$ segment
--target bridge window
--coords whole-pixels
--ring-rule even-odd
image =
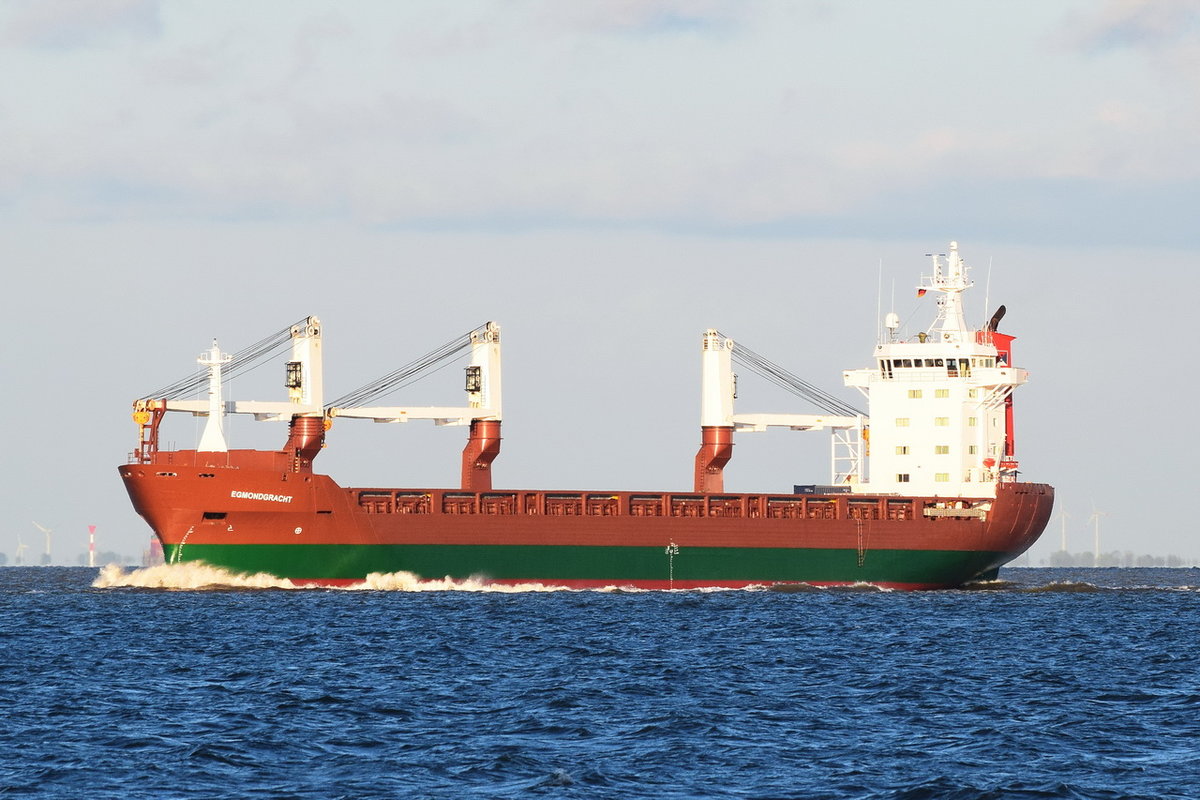
[[[897,482],[905,483],[910,481],[910,475],[907,473],[900,473],[902,474],[897,474],[896,478]]]
[[[935,455],[948,455],[950,451],[949,445],[935,445]]]
[[[942,388],[944,389],[935,389],[935,398],[949,398],[949,389]]]
[[[908,392],[908,397],[911,399],[918,399],[922,397],[922,389],[909,389]]]

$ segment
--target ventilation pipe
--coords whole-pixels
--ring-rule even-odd
[[[476,419],[471,421],[468,442],[462,453],[462,470],[461,481],[462,489],[466,491],[490,491],[492,487],[491,464],[500,452],[501,440],[501,421]]]

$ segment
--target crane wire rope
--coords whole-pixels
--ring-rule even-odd
[[[222,367],[222,383],[226,383],[234,377],[255,370],[290,343],[293,328],[306,323],[306,317],[234,353],[229,363]],[[138,399],[140,400],[165,399],[177,399],[197,393],[207,384],[209,373],[208,369],[201,369]]]
[[[486,324],[448,341],[426,354],[405,364],[393,371],[337,398],[325,405],[326,410],[333,408],[352,408],[366,406],[372,402],[389,395],[443,369],[459,359],[470,349],[474,335],[486,330]]]
[[[735,340],[732,356],[735,363],[744,366],[772,383],[809,402],[826,413],[842,416],[867,416],[864,412],[810,383]],[[717,333],[723,338],[731,338],[722,333]]]

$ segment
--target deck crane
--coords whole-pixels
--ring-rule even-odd
[[[723,468],[732,457],[733,431],[762,432],[771,427],[783,427],[799,431],[830,430],[834,433],[832,459],[832,480],[835,485],[856,483],[864,478],[863,442],[868,420],[862,412],[813,386],[714,329],[707,329],[702,338],[701,422],[702,442],[695,460],[694,489],[697,493],[719,493],[724,491]],[[822,414],[760,413],[735,414],[736,378],[733,369],[734,359],[775,383],[807,399],[828,413]]]
[[[169,411],[189,413],[208,418],[197,451],[216,455],[228,452],[222,418],[227,414],[251,414],[258,421],[288,421],[289,437],[284,449],[292,458],[297,469],[303,461],[311,462],[322,446],[325,427],[322,387],[321,323],[317,317],[310,316],[234,354],[223,353],[216,340],[197,359],[203,370],[135,401],[133,419],[141,428],[139,448],[134,454],[134,461],[149,463],[158,449],[158,428],[165,413]],[[227,375],[249,370],[291,342],[291,359],[287,362],[285,383],[288,393],[288,401],[224,401],[221,387]],[[205,386],[209,387],[207,400],[187,400],[180,398]]]
[[[310,464],[323,446],[325,435],[335,417],[372,419],[378,422],[405,422],[415,419],[428,419],[439,425],[470,425],[469,441],[463,452],[462,482],[465,490],[487,490],[491,488],[491,464],[500,450],[501,401],[500,326],[490,321],[423,357],[328,404],[324,403],[321,324],[313,315],[234,354],[223,353],[216,341],[196,359],[202,370],[134,402],[133,419],[140,427],[139,449],[133,454],[133,461],[150,464],[158,450],[158,428],[167,411],[190,413],[207,419],[197,451],[210,459],[228,452],[222,419],[227,414],[251,414],[258,421],[289,421],[289,436],[283,452],[290,457],[295,471]],[[469,348],[472,354],[466,377],[467,405],[463,407],[400,407],[367,405],[370,401],[390,393],[423,372],[461,354]],[[291,342],[291,360],[287,361],[285,384],[289,396],[286,402],[224,401],[223,383],[228,375],[250,369]],[[181,399],[185,395],[201,390],[207,384],[207,400]]]
[[[491,464],[500,452],[502,415],[501,334],[500,324],[490,321],[427,355],[332,402],[327,409],[327,418],[346,418],[369,419],[381,423],[403,423],[413,420],[430,420],[439,426],[469,426],[468,442],[462,454],[461,485],[465,491],[489,491],[492,487]],[[373,400],[386,395],[469,349],[471,354],[470,365],[466,367],[467,406],[446,407],[386,406],[367,405]]]

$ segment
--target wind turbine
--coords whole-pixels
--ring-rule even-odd
[[[35,521],[33,521],[33,525],[45,534],[46,541],[45,552],[42,561],[42,565],[49,565],[52,559],[51,554],[51,541],[53,530],[46,527]]]
[[[24,552],[28,547],[23,541],[19,533],[17,535],[17,547],[15,555],[15,565],[20,566],[24,565]]]
[[[1094,509],[1088,521],[1089,523],[1093,524],[1094,530],[1094,562],[1093,566],[1099,566],[1100,552],[1100,530],[1099,528],[1100,518],[1109,514],[1105,511],[1099,511]]]
[[[1061,536],[1060,551],[1065,553],[1067,550],[1067,520],[1072,516],[1064,511],[1060,512],[1061,530]]]

